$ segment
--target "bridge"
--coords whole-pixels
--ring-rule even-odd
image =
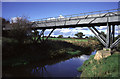
[[[52,17],[40,19],[34,20],[33,24],[32,22],[32,27],[30,27],[34,30],[42,29],[40,30],[42,30],[39,36],[38,40],[41,39],[42,36],[44,36],[44,33],[46,29],[52,29],[52,30],[46,39],[47,40],[48,38],[52,33],[55,29],[60,28],[67,28],[84,27],[88,27],[95,35],[98,40],[107,48],[113,48],[120,42],[120,38],[118,38],[115,42],[115,26],[119,26],[120,24],[120,9],[112,9],[110,10],[106,10],[98,11],[90,12],[75,14],[62,16]],[[95,27],[101,27],[99,26],[105,27],[103,26],[107,26],[107,33],[106,35],[108,36],[104,37]]]

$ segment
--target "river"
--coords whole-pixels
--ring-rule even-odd
[[[78,57],[74,57],[72,58],[67,60],[61,61],[58,63],[57,63],[50,65],[46,65],[40,66],[42,65],[36,65],[32,64],[32,66],[30,65],[20,67],[16,67],[13,69],[9,69],[9,71],[8,71],[3,75],[9,77],[14,77],[12,76],[17,77],[21,76],[24,77],[79,77],[81,73],[82,72],[78,72],[77,69],[79,67],[84,63],[84,61],[89,59],[90,55],[82,55]],[[95,51],[90,54],[93,55],[97,52]]]

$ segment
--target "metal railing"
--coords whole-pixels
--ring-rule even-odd
[[[70,20],[72,18],[80,19],[81,16],[85,16],[82,18],[85,18],[87,16],[91,16],[96,14],[96,16],[97,14],[100,18],[102,14],[107,13],[117,12],[120,11],[120,8],[116,9],[104,10],[98,11],[88,12],[76,14],[68,15],[63,15],[60,17],[61,16],[51,17],[46,18],[38,19],[33,20],[36,22],[46,23],[44,22],[50,22],[63,21]]]

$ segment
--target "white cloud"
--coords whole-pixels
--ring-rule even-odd
[[[60,14],[58,18],[65,18],[61,15]]]
[[[74,37],[75,37],[75,34],[79,32],[81,32],[86,36],[94,36],[94,34],[87,28],[89,27],[82,27],[84,28],[78,27],[76,28],[67,28],[59,29],[55,29],[53,33],[52,32],[51,36],[56,36],[57,37],[59,35],[63,35],[65,37],[69,37],[67,36]],[[102,27],[96,27],[100,33],[101,31],[105,32],[105,35],[107,33],[107,29],[102,29],[106,27],[106,26]],[[50,32],[52,29],[47,29],[45,32],[46,37]],[[115,31],[116,35],[115,36],[119,35],[118,34],[118,31],[117,30]],[[117,28],[116,27],[116,29],[117,29]]]
[[[16,23],[18,18],[21,19],[23,17],[13,17],[10,19],[10,23],[13,23],[11,22]]]
[[[72,31],[69,29],[63,29],[59,32],[66,33]]]
[[[51,20],[55,19],[53,16],[52,18],[48,18],[47,20]]]
[[[101,30],[104,29],[105,29],[108,27],[106,26],[97,27]]]

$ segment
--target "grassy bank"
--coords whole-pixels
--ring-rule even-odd
[[[79,56],[83,54],[90,54],[93,49],[94,48],[96,47],[98,43],[93,40],[92,40],[88,42],[88,40],[80,39],[65,39],[63,40],[62,38],[52,39],[47,40],[49,41],[38,43],[27,43],[19,44],[18,41],[17,41],[13,39],[7,38],[3,38],[3,46],[2,44],[3,48],[2,47],[3,51],[3,66],[15,66],[24,65],[28,64],[32,62],[36,62],[38,61],[42,63],[46,61],[47,64],[48,62],[47,63],[48,59],[50,63],[51,60],[51,62],[55,60],[58,60],[58,62],[61,60],[65,60],[70,58],[72,57]]]
[[[82,71],[82,73],[80,77],[82,78],[83,77],[116,77],[120,76],[118,70],[119,72],[119,63],[120,63],[118,59],[120,56],[120,54],[116,53],[115,53],[110,56],[99,61],[95,60],[94,61],[94,57],[95,55],[90,56],[89,60],[86,60],[82,66],[76,69],[79,71]]]

